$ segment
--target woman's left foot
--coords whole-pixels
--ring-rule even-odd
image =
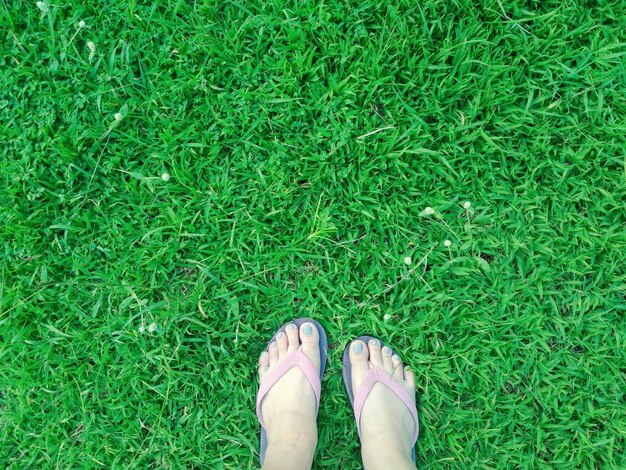
[[[307,469],[311,467],[317,439],[317,415],[315,394],[303,372],[297,367],[293,367],[280,378],[267,393],[261,405],[261,410],[268,439],[268,446],[263,468],[272,469]],[[319,374],[320,366],[319,334],[315,325],[307,321],[299,328],[294,324],[287,325],[284,332],[279,333],[270,345],[269,350],[262,353],[259,360],[259,379],[261,384],[269,372],[300,347]]]

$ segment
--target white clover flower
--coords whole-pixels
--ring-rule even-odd
[[[155,332],[157,329],[157,324],[155,323],[151,323],[148,328],[148,331],[151,333]]]
[[[36,4],[39,9],[44,13],[48,13],[49,10],[47,2],[42,1],[38,1]]]
[[[81,20],[78,25],[81,29],[86,27],[86,22],[83,20]]]
[[[411,265],[412,261],[411,257],[408,256],[403,259],[405,260],[403,260],[406,265]]]
[[[466,210],[470,208],[471,207],[471,203],[468,201],[466,201],[463,205],[464,209],[466,209]]]
[[[431,207],[427,207],[418,215],[423,216],[429,216],[435,213],[434,209]]]
[[[386,321],[389,321],[391,319],[391,315],[389,314],[385,314],[383,318],[385,322]]]
[[[444,243],[445,246],[449,248],[451,245],[451,241],[449,240],[445,240]]]
[[[121,113],[117,113],[114,115],[114,119],[117,121],[121,121],[123,118],[122,114]]]
[[[170,175],[168,173],[164,173],[161,175],[161,179],[165,182],[169,181],[170,179]]]
[[[145,332],[145,328],[144,325],[142,325],[138,328],[138,332],[141,334],[143,334]]]
[[[91,61],[95,55],[96,47],[96,46],[92,41],[88,41],[87,44],[87,46],[90,51],[89,57],[89,61]]]

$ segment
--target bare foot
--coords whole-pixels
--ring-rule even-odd
[[[415,469],[411,456],[413,445],[411,441],[414,429],[414,418],[404,403],[384,384],[376,383],[364,403],[360,420],[362,455],[364,467],[368,470],[385,469]],[[352,387],[355,394],[369,371],[369,364],[385,370],[414,397],[415,391],[414,374],[408,367],[404,367],[398,355],[392,355],[392,351],[388,346],[382,347],[379,340],[370,340],[368,344],[361,340],[356,340],[350,345],[349,356],[352,367]]]
[[[307,469],[311,467],[317,440],[316,408],[314,392],[302,371],[295,367],[290,370],[272,387],[263,400],[261,408],[268,439],[268,446],[263,469]],[[319,335],[315,325],[307,321],[298,329],[295,324],[289,324],[284,333],[279,333],[270,345],[269,350],[262,353],[259,360],[259,379],[262,384],[265,376],[278,364],[301,345],[304,353],[319,372],[320,364]]]

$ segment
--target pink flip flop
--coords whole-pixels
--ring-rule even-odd
[[[358,389],[356,395],[352,387],[352,367],[349,357],[349,349],[353,341],[351,341],[345,348],[343,356],[343,376],[344,384],[354,410],[359,436],[361,438],[361,429],[360,420],[363,407],[366,400],[374,385],[379,382],[387,386],[406,406],[411,413],[414,419],[414,429],[412,437],[413,448],[412,451],[412,458],[414,462],[416,461],[415,450],[415,446],[419,433],[419,423],[415,401],[415,397],[410,395],[386,370],[370,365],[370,369],[363,382]],[[361,336],[355,339],[364,341],[367,345],[370,340],[378,339],[383,347],[385,344],[377,338],[369,336]],[[392,354],[397,354],[395,353],[392,348]]]
[[[261,410],[263,400],[271,388],[290,370],[294,367],[298,367],[304,374],[313,389],[316,401],[316,412],[319,407],[321,388],[321,379],[324,373],[327,360],[328,348],[327,336],[322,326],[316,321],[309,318],[299,318],[284,325],[278,330],[267,344],[266,351],[279,332],[284,332],[287,324],[295,324],[299,329],[301,325],[307,322],[311,323],[317,328],[319,336],[320,358],[320,368],[319,375],[307,356],[303,353],[301,348],[290,354],[265,376],[257,394],[256,409],[257,416],[261,425],[260,442],[260,462],[262,467],[263,465],[268,443],[264,421]]]

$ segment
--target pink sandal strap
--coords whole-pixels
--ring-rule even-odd
[[[418,439],[419,429],[417,411],[414,397],[409,394],[386,370],[371,366],[370,370],[356,392],[354,399],[354,408],[359,436],[361,438],[361,427],[360,420],[363,407],[368,396],[375,384],[380,382],[388,387],[406,406],[413,416],[414,422],[414,429],[412,439],[413,446]]]
[[[290,354],[284,359],[283,359],[264,377],[259,389],[257,396],[256,409],[257,416],[262,427],[266,428],[263,420],[261,408],[263,400],[271,388],[290,370],[294,367],[298,367],[303,373],[310,384],[314,392],[316,403],[316,412],[318,411],[321,391],[321,381],[319,372],[313,365],[300,346],[296,351]]]

